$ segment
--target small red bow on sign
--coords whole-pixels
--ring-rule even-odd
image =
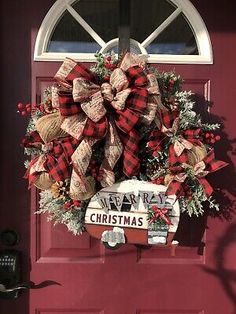
[[[160,218],[166,222],[166,224],[171,225],[172,225],[171,221],[170,220],[166,215],[168,213],[168,209],[166,208],[165,207],[160,209],[156,206],[152,206],[152,209],[154,213],[154,215],[150,218],[149,223],[151,224],[156,220],[159,218]]]

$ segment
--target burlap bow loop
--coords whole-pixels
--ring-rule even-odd
[[[113,89],[115,89],[117,93],[124,89],[128,88],[129,84],[129,81],[126,75],[122,69],[121,68],[118,68],[114,69],[110,76],[110,83]]]
[[[193,169],[195,176],[199,177],[200,178],[205,176],[210,172],[205,170],[206,166],[205,162],[203,160],[199,162],[193,167]]]
[[[162,133],[171,138],[171,140],[175,152],[178,157],[183,153],[184,149],[191,150],[193,147],[193,142],[195,142],[195,137],[198,135],[199,131],[197,130],[193,130],[195,131],[191,133],[193,134],[186,134],[186,132],[185,131],[179,132],[179,118],[176,118],[173,123],[172,127],[171,128],[167,128],[163,125],[161,129]],[[184,138],[185,135],[188,138]]]
[[[160,90],[159,89],[159,85],[156,76],[152,73],[148,73],[147,76],[148,84],[147,82],[148,97],[148,101],[146,109],[144,109],[144,111],[141,115],[141,120],[144,124],[149,125],[155,120],[155,123],[159,129],[161,122],[161,115],[162,111],[166,110],[162,103],[161,98]]]
[[[94,94],[100,90],[100,86],[95,84],[92,82],[80,77],[73,79],[73,84],[72,93],[74,101],[74,102],[78,102],[82,103],[89,98]]]
[[[206,166],[204,161],[203,160],[194,165],[193,167],[188,164],[183,163],[180,167],[176,167],[176,171],[178,168],[180,172],[178,173],[174,175],[174,179],[179,182],[183,183],[187,177],[188,175],[185,173],[187,172],[181,172],[181,171],[185,170],[184,171],[188,170],[191,171],[192,176],[194,176],[198,178],[201,178],[207,175],[210,172],[205,170]],[[182,167],[182,170],[181,169]]]
[[[131,92],[131,88],[128,88],[129,84],[129,80],[121,68],[116,68],[111,74],[109,83],[103,83],[101,86],[101,92],[104,99],[105,100],[110,103],[114,108],[118,110],[122,110],[125,108],[125,104],[126,100]]]
[[[156,96],[160,96],[160,93],[159,86],[156,76],[152,73],[148,73],[146,77],[147,77],[147,87],[149,94],[149,96],[156,95]]]
[[[131,67],[135,66],[139,66],[140,68],[145,69],[148,55],[142,55],[140,56],[130,52],[128,52],[124,54],[119,66],[124,71],[125,71]]]
[[[179,128],[179,118],[176,118],[173,123],[172,125],[173,126],[168,128],[163,124],[161,128],[161,132],[165,134],[166,136],[171,137],[176,135]]]
[[[72,84],[73,80],[79,78],[77,77],[81,77],[84,79],[88,81],[94,82],[95,79],[93,73],[86,68],[82,63],[78,63],[72,59],[66,57],[62,65],[59,69],[55,76],[55,78],[59,83],[60,85],[69,90],[72,89]]]

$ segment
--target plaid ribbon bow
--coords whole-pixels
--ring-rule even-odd
[[[201,145],[199,138],[200,129],[179,130],[179,118],[177,117],[173,122],[171,127],[168,128],[163,124],[160,130],[154,130],[151,135],[151,138],[149,142],[149,147],[153,152],[154,155],[157,155],[159,151],[163,149],[167,140],[170,143],[168,151],[168,157],[169,165],[173,165],[177,163],[177,162],[182,163],[186,163],[188,160],[188,156],[185,150],[191,150],[195,144],[197,145]],[[164,113],[164,118],[167,123],[170,124],[171,116],[168,118],[169,114]]]
[[[59,140],[54,140],[47,144],[43,145],[43,142],[39,135],[37,131],[32,131],[23,141],[24,147],[35,147],[41,143],[43,149],[45,153],[32,159],[29,165],[25,176],[29,181],[29,186],[31,186],[37,179],[39,175],[43,172],[47,172],[53,180],[58,181],[64,180],[70,176],[72,169],[71,161],[71,157],[75,150],[78,145],[79,141],[73,137],[69,136]]]
[[[171,175],[172,173],[173,177],[167,188],[166,195],[172,195],[174,194],[178,196],[183,195],[186,189],[189,190],[187,186],[183,186],[187,177],[186,168],[191,168],[192,174],[196,177],[198,181],[202,186],[207,196],[211,195],[213,191],[212,187],[206,179],[205,176],[210,173],[219,170],[227,165],[227,163],[223,161],[217,160],[216,161],[214,151],[212,148],[203,160],[199,162],[193,167],[184,163],[179,166],[170,167]]]
[[[55,77],[64,88],[59,91],[60,112],[65,118],[64,122],[61,127],[67,132],[78,139],[82,139],[81,143],[72,157],[75,172],[73,176],[82,187],[83,185],[86,190],[86,178],[84,177],[92,154],[92,146],[99,140],[106,137],[105,152],[106,161],[102,163],[101,169],[103,174],[101,182],[103,186],[114,184],[114,177],[111,171],[123,152],[123,171],[126,176],[131,177],[138,173],[140,162],[137,156],[138,148],[138,144],[140,139],[135,128],[138,125],[141,115],[148,115],[147,108],[149,94],[152,95],[158,95],[159,91],[157,81],[156,88],[151,76],[149,77],[144,73],[143,68],[137,65],[137,60],[127,68],[122,69],[122,64],[127,66],[127,61],[130,57],[130,54],[126,54],[119,67],[112,72],[109,83],[104,83],[100,86],[94,83],[95,81],[93,74],[81,64],[67,58],[62,65]]]
[[[167,223],[165,224],[171,225],[172,223],[168,217],[165,215],[168,213],[168,209],[164,207],[165,208],[158,208],[158,207],[154,205],[153,207],[152,205],[152,209],[154,213],[154,215],[149,219],[149,223],[151,224],[156,220],[159,218],[165,221]]]

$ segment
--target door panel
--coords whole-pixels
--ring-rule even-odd
[[[76,237],[71,233],[67,231],[65,226],[61,225],[53,226],[53,223],[49,223],[45,215],[42,215],[42,217],[37,217],[36,230],[37,235],[36,240],[36,258],[38,263],[103,263],[104,255],[104,249],[99,244],[99,243],[92,238],[86,233],[78,237]]]

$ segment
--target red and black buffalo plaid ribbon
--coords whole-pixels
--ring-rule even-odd
[[[169,186],[168,186],[166,194],[170,195],[174,194],[178,196],[182,195],[186,193],[186,191],[189,192],[189,189],[187,185],[186,187],[185,181],[186,177],[184,164],[179,166],[173,167],[169,169],[172,175],[174,175],[174,179],[170,182]],[[215,154],[213,148],[202,161],[204,162],[205,166],[204,171],[208,172],[209,173],[214,172],[228,165],[226,162],[218,160],[215,159]],[[201,171],[200,174],[196,173],[196,178],[201,186],[202,186],[206,195],[209,196],[213,193],[213,189],[207,180],[206,181],[205,175],[201,175]],[[183,177],[183,180],[177,180],[177,176],[179,176],[179,178]]]
[[[147,83],[148,82],[147,77],[143,70],[144,69],[137,65],[131,67],[126,70],[126,74],[130,82],[130,85],[133,86],[140,87],[144,87]]]
[[[91,137],[97,139],[102,139],[106,135],[108,124],[107,118],[105,117],[104,117],[97,122],[96,123],[92,121],[92,120],[88,118],[84,128],[83,131],[83,136]]]
[[[53,141],[53,146],[52,150],[48,153],[47,152],[47,157],[45,162],[44,165],[45,169],[55,181],[60,181],[70,177],[72,169],[71,158],[71,156],[75,150],[79,143],[79,141],[74,138],[70,136],[69,136],[62,139]]]
[[[94,81],[95,79],[94,75],[93,74],[85,65],[81,63],[77,63],[75,66],[67,76],[66,78],[67,82],[73,82],[73,80],[79,77],[83,77],[85,79],[89,81]]]
[[[171,143],[169,137],[167,136],[159,130],[155,130],[151,132],[150,139],[148,145],[149,148],[152,152],[153,156],[158,156],[159,151],[162,151],[168,147],[168,162],[170,166],[172,166],[178,163],[187,163],[188,159],[188,156],[186,151],[182,151],[184,152],[179,156],[177,156],[174,147],[173,143]]]
[[[177,156],[174,148],[174,144],[172,142],[169,147],[168,154],[168,161],[170,166],[173,165],[175,165],[177,163],[188,163],[189,157],[188,152],[185,148],[183,151],[181,155],[179,156]],[[187,130],[181,131],[180,135],[186,140],[193,144],[200,146],[202,145],[201,141],[199,139],[199,134],[201,130],[199,129],[191,129]]]
[[[117,110],[114,108],[107,113],[113,115],[101,118],[97,123],[88,118],[83,131],[83,136],[91,137],[97,139],[105,137],[108,130],[108,119],[114,120],[117,127],[118,134],[120,137],[124,148],[123,155],[123,168],[126,176],[131,177],[137,174],[140,162],[137,156],[138,152],[138,145],[140,138],[134,128],[139,122],[140,113],[144,111],[147,105],[148,97],[148,91],[145,87],[148,82],[146,75],[142,68],[138,66],[132,66],[125,72],[129,82],[131,92],[127,100],[124,110]],[[81,64],[77,64],[65,78],[65,82],[69,83],[71,87],[67,92],[63,90],[59,92],[60,111],[63,116],[68,116],[80,113],[81,111],[80,103],[75,103],[72,96],[72,90],[73,80],[79,77],[81,77],[94,83],[94,77],[92,73]]]
[[[158,129],[154,129],[150,135],[150,139],[148,143],[148,146],[151,150],[152,151],[157,153],[164,148],[164,147],[166,143],[166,138],[168,141],[168,138],[165,133]],[[160,112],[162,123],[166,128],[170,128],[172,126],[177,114],[178,113],[166,110]]]
[[[140,167],[140,160],[138,157],[138,144],[140,140],[140,137],[135,129],[133,129],[127,134],[121,134],[120,132],[120,138],[124,146],[123,156],[124,160],[123,165],[123,170],[124,174],[128,177],[130,177],[138,175]]]
[[[177,155],[174,148],[174,144],[171,140],[170,136],[160,130],[153,130],[150,136],[150,141],[148,142],[148,146],[153,153],[154,156],[158,156],[158,153],[168,147],[168,162],[170,166],[172,166],[178,163],[187,163],[189,158],[188,154],[186,149],[184,149],[180,156]],[[199,129],[192,129],[177,131],[176,136],[176,140],[178,140],[178,135],[193,144],[198,145],[202,145],[201,140],[200,142],[199,135],[201,130]],[[164,112],[162,117],[165,122],[164,126],[173,126],[173,117],[177,118],[171,113]]]
[[[38,132],[37,131],[33,131],[29,133],[23,138],[21,145],[27,148],[36,148],[42,145],[43,141]]]
[[[168,169],[171,175],[173,175],[173,178],[169,184],[166,191],[166,195],[175,195],[178,197],[179,197],[185,194],[186,189],[185,184],[185,180],[187,176],[185,173],[185,171],[184,167],[180,165],[181,166],[173,166]],[[181,177],[182,175],[182,180],[177,180],[177,176]]]
[[[174,120],[178,117],[179,113],[177,110],[173,111],[169,110],[162,110],[161,113],[161,117],[162,123],[166,128],[170,128],[173,124]]]
[[[71,92],[67,91],[60,91],[58,92],[59,100],[59,105],[60,103],[59,109],[62,116],[70,116],[82,112],[82,110],[80,104],[81,103],[74,102]]]
[[[206,166],[206,170],[210,172],[214,172],[221,169],[222,168],[228,165],[228,163],[220,160],[215,159],[215,154],[214,149],[211,149],[207,155],[203,160],[205,162]]]
[[[72,170],[71,159],[72,155],[79,143],[79,141],[71,136],[67,136],[58,140],[53,140],[50,144],[50,149],[45,154],[45,161],[43,165],[46,172],[48,172],[52,179],[56,181],[64,180],[70,176]],[[34,147],[34,141],[38,142],[40,138],[36,130],[35,132],[31,132],[25,143],[24,142],[25,147]],[[39,174],[40,173],[33,173],[29,175],[29,171],[27,171],[26,176],[29,180],[30,184],[34,182]],[[37,162],[38,156],[31,161],[29,168],[33,166]]]

